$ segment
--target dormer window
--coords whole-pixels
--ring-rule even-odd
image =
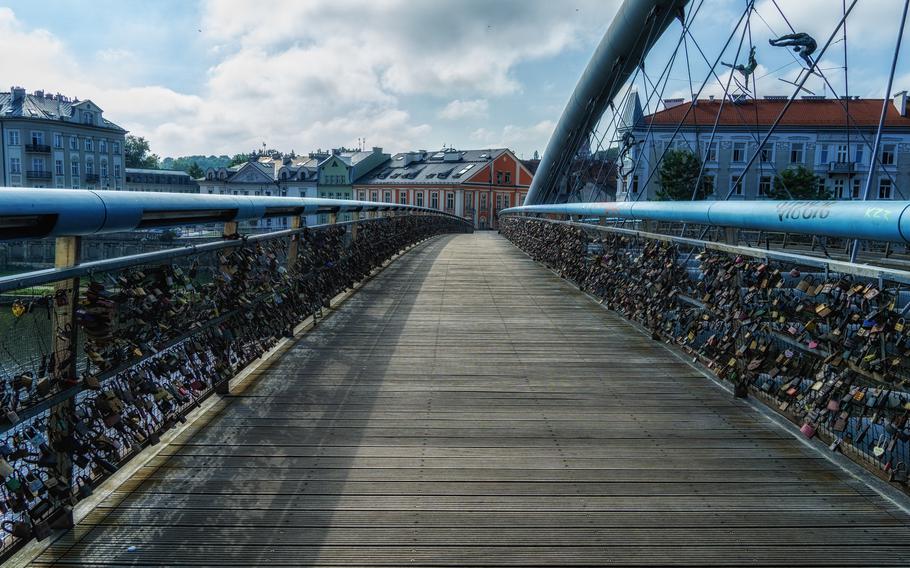
[[[95,123],[94,118],[94,113],[87,111],[83,111],[83,123],[86,124],[92,125]]]

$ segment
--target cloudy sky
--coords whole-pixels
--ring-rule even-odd
[[[94,100],[106,111],[106,116],[151,141],[153,151],[162,155],[238,153],[262,145],[301,152],[313,149],[357,144],[358,137],[392,152],[412,148],[509,146],[526,157],[543,148],[576,81],[620,2],[607,0],[339,0],[332,1],[166,0],[143,2],[135,0],[52,1],[6,0],[0,8],[0,75],[10,83]],[[903,0],[861,0],[848,28],[851,94],[881,95]],[[791,88],[778,78],[793,78],[799,70],[788,50],[767,47],[767,37],[790,30],[770,0],[760,0],[749,30],[759,53],[759,94],[775,94]],[[715,57],[745,3],[741,0],[705,0],[691,30],[709,58]],[[840,16],[841,0],[777,0],[796,29],[814,34],[821,45]],[[688,42],[689,60],[680,55],[671,69],[664,96],[683,96],[706,76],[707,70],[693,42]],[[647,79],[655,82],[678,40],[681,26],[675,23],[645,64],[649,79],[639,76],[639,89],[648,90]],[[839,42],[822,61],[837,90],[843,86],[843,44]],[[902,64],[898,71],[897,90],[910,87],[910,66]],[[705,94],[723,91],[714,81],[706,86]],[[739,34],[726,55],[732,60]]]

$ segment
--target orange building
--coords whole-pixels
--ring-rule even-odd
[[[448,148],[435,152],[419,151],[396,154],[379,167],[353,183],[354,199],[382,202],[390,202],[428,207],[459,215],[473,221],[475,227],[481,229],[494,229],[498,227],[498,211],[522,203],[532,181],[532,172],[508,149],[476,150],[464,151]]]

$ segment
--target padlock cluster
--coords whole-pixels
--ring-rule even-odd
[[[910,443],[910,328],[903,316],[910,304],[902,299],[898,285],[881,285],[878,281],[842,274],[838,275],[766,259],[711,250],[685,249],[669,240],[650,240],[631,234],[534,219],[505,218],[500,232],[517,246],[617,312],[647,329],[654,339],[670,342],[694,355],[718,377],[731,382],[737,396],[755,395],[798,424],[805,437],[821,436],[833,451],[842,451],[899,484],[907,486]]]
[[[261,356],[308,317],[320,314],[334,296],[352,287],[389,258],[410,245],[437,234],[463,231],[463,224],[443,217],[398,216],[359,222],[355,239],[349,226],[335,225],[302,230],[290,243],[283,239],[242,240],[216,253],[167,264],[131,267],[114,273],[91,276],[78,298],[47,296],[15,307],[15,324],[32,312],[53,321],[49,310],[72,307],[77,329],[44,329],[64,336],[75,331],[81,349],[73,373],[56,373],[47,362],[54,349],[34,357],[40,367],[6,378],[5,433],[0,434],[0,509],[5,547],[32,537],[45,538],[53,526],[64,526],[74,503],[92,494],[93,487],[143,448],[159,443],[164,432],[185,420],[185,415],[213,392],[223,392],[227,382],[243,368]],[[293,247],[296,259],[289,263],[289,252]]]

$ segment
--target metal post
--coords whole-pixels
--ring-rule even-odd
[[[55,306],[53,312],[53,352],[56,363],[53,376],[54,383],[62,387],[76,382],[77,378],[76,358],[78,342],[75,309],[78,301],[80,278],[68,279],[54,283],[55,293]],[[48,438],[52,446],[69,436],[75,413],[75,399],[71,397],[52,407],[48,424]],[[76,265],[80,259],[81,237],[58,237],[55,243],[55,268],[64,268]],[[57,452],[56,473],[67,486],[73,487],[73,464],[67,452]],[[59,520],[62,525],[71,526],[73,521],[72,510],[61,508],[67,517]]]
[[[234,221],[224,223],[223,236],[226,238],[232,238],[236,236],[238,232],[238,222]],[[227,378],[214,385],[214,392],[221,395],[226,395],[230,394],[230,380]],[[227,270],[228,266],[223,265],[220,267],[224,270]]]
[[[355,212],[353,212],[352,219],[354,221],[351,226],[351,238],[352,242],[356,241],[360,222],[361,216],[360,210]]]
[[[290,237],[290,241],[288,251],[286,263],[286,267],[289,271],[293,271],[295,266],[298,253],[300,234],[295,234]],[[299,216],[295,216],[291,218],[290,229],[299,229],[302,224],[302,218]]]

